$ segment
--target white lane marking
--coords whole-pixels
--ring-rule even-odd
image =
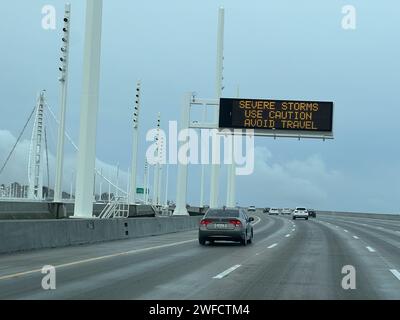
[[[348,230],[344,229],[344,232],[348,233]]]
[[[231,273],[240,267],[242,266],[240,265],[236,265],[232,267],[219,274],[212,278],[215,279],[221,279],[225,277],[229,274]]]
[[[179,242],[151,247],[123,252],[87,259],[76,261],[69,263],[62,264],[54,266],[56,270],[57,269],[87,263],[116,257],[133,254],[136,254],[153,250],[171,247],[180,245],[192,242],[197,241],[197,239],[193,239],[191,240],[183,241]],[[36,269],[32,270],[13,274],[2,276],[1,275],[0,280],[4,280],[13,278],[32,274],[37,273],[41,273],[42,269]]]
[[[274,244],[273,244],[266,248],[270,249],[275,247],[279,244],[276,243]]]
[[[284,236],[288,238],[289,236],[290,238],[290,234],[288,234]]]
[[[257,217],[258,219],[259,220],[254,223],[252,223],[252,226],[254,226],[261,222],[261,218],[259,217]]]
[[[355,239],[359,239],[359,237],[355,236],[352,237]]]
[[[395,269],[391,269],[390,271],[399,281],[400,279],[400,272]]]
[[[376,250],[371,247],[367,246],[366,248],[371,252],[376,252]]]

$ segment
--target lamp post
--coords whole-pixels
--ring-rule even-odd
[[[67,97],[68,81],[69,59],[70,28],[71,5],[66,3],[65,8],[63,34],[61,51],[62,55],[59,60],[62,64],[59,68],[61,75],[59,79],[61,88],[61,101],[59,119],[58,137],[56,159],[56,170],[55,179],[54,198],[54,202],[62,202],[62,190],[63,168],[64,149],[65,139],[65,123],[66,113]]]

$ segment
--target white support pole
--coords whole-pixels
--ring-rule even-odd
[[[216,98],[220,99],[222,95],[223,79],[223,60],[224,38],[224,8],[221,7],[219,10],[218,33],[217,42],[217,52],[216,75]],[[210,208],[218,208],[219,190],[219,178],[220,164],[211,164],[211,176],[210,199]],[[215,122],[218,123],[219,119],[219,109],[216,113]],[[216,150],[211,151],[215,152]]]
[[[144,193],[143,198],[144,204],[148,205],[148,192],[147,194],[148,186],[148,176],[149,172],[148,168],[149,168],[147,160],[145,160],[144,177]]]
[[[94,172],[93,177],[93,201],[96,202],[96,172]]]
[[[151,178],[151,169],[149,163],[148,166],[147,170],[148,174],[147,179],[147,184],[149,191],[149,192],[146,196],[146,204],[151,204],[150,199],[150,194]]]
[[[61,87],[61,101],[59,118],[58,137],[56,159],[56,170],[55,179],[54,198],[54,202],[62,202],[62,190],[63,168],[64,153],[65,133],[65,124],[66,112],[67,98],[68,80],[69,58],[70,29],[70,20],[71,8],[70,4],[66,4],[65,7],[64,23],[63,34],[63,45],[61,49],[62,55],[61,59],[62,65],[60,68],[61,76],[59,79]]]
[[[132,169],[128,168],[128,172],[127,187],[127,194],[128,198],[127,196],[127,201],[129,201],[130,189],[130,184],[131,170]],[[129,205],[129,202],[128,203]]]
[[[160,163],[159,165],[158,181],[157,194],[157,205],[161,205],[162,201],[161,196],[162,189],[161,187],[162,183],[163,167]]]
[[[167,162],[166,167],[166,175],[165,192],[165,206],[168,206],[168,196],[169,180],[169,165]]]
[[[227,200],[226,205],[228,208],[232,208],[236,207],[236,172],[235,155],[235,151],[234,149],[235,145],[234,140],[236,135],[232,135],[232,145],[231,149],[232,163],[228,165],[228,170],[227,191]],[[238,85],[237,92],[237,98],[239,98],[240,94],[239,86]]]
[[[135,98],[135,103],[133,119],[133,125],[132,148],[132,152],[130,182],[130,188],[128,200],[129,204],[135,204],[136,200],[137,174],[137,163],[138,149],[139,127],[139,119],[140,107],[141,87],[141,83],[142,82],[138,81],[136,89]]]
[[[44,114],[45,98],[45,91],[42,91],[39,95],[37,102],[35,121],[33,128],[31,146],[30,150],[29,165],[29,198],[33,200],[42,200],[43,196],[43,182],[42,184],[43,175],[42,171],[43,171],[42,165],[43,139]],[[11,190],[10,188],[10,196],[12,196]]]
[[[93,185],[92,176],[95,169],[97,116],[98,112],[99,96],[100,70],[101,45],[102,23],[102,14],[103,0],[87,0],[86,13],[86,22],[85,41],[83,71],[83,86],[81,102],[80,127],[79,149],[77,165],[76,186],[76,196],[74,213],[74,217],[81,218],[92,218],[93,212]]]
[[[153,186],[152,195],[152,199],[151,203],[154,205],[156,205],[156,199],[157,193],[156,186],[158,185],[157,183],[158,177],[157,179],[157,174],[158,170],[157,169],[157,165],[154,165],[153,168]]]
[[[176,203],[176,207],[174,211],[173,215],[189,215],[186,206],[187,183],[188,169],[188,164],[183,164],[178,160],[178,171],[177,182]],[[190,108],[192,93],[187,93],[184,98],[181,110],[180,128],[180,132],[184,130],[189,128],[190,114]],[[183,146],[185,142],[180,141],[178,151],[181,146]]]
[[[158,163],[157,168],[158,168],[157,195],[157,205],[161,205],[161,193],[162,175],[163,167],[161,163],[161,160],[163,156],[163,148],[164,142],[160,134],[159,135],[159,142]]]
[[[204,191],[205,177],[205,173],[206,167],[203,163],[201,166],[201,173],[200,192],[200,202],[199,207],[202,208],[204,207]],[[202,118],[203,123],[206,123],[207,119],[207,106],[204,106],[203,115],[203,120]]]
[[[236,205],[236,199],[235,195],[236,191],[236,183],[235,179],[236,177],[235,170],[236,172],[236,167],[234,157],[234,141],[235,137],[236,136],[232,135],[232,150],[231,148],[232,154],[232,164],[228,164],[228,171],[227,192],[227,201],[226,206],[229,208],[234,208]]]
[[[99,189],[100,199],[100,203],[102,200],[102,191],[103,177],[102,168],[100,171],[100,176]]]
[[[154,166],[154,170],[153,189],[153,197],[152,201],[153,205],[158,205],[159,199],[159,184],[160,164],[160,130],[161,118],[160,113],[158,113],[157,124],[157,130],[156,145],[157,147],[156,152],[156,156],[157,162]]]
[[[115,199],[118,198],[119,194],[118,192],[119,186],[119,162],[117,163],[116,172],[116,178],[115,193],[115,197],[114,197]]]
[[[109,181],[109,183],[108,187],[109,185],[108,190],[108,202],[111,202],[111,184]]]
[[[74,176],[74,172],[73,170],[71,176],[70,191],[70,200],[74,199],[73,198],[73,190]]]

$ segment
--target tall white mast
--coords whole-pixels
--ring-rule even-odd
[[[43,143],[44,125],[43,121],[44,115],[45,95],[45,91],[42,91],[39,95],[37,102],[36,113],[34,125],[32,134],[30,155],[29,160],[29,198],[33,200],[42,200],[43,196],[43,177],[42,166],[41,159],[42,161]]]
[[[135,103],[133,117],[133,121],[132,152],[130,180],[130,186],[128,204],[135,204],[136,200],[137,174],[137,170],[138,148],[139,124],[139,120],[141,96],[141,83],[142,82],[138,81],[136,89],[135,99]]]
[[[61,102],[59,120],[58,141],[57,145],[56,164],[55,186],[54,191],[54,202],[62,202],[62,190],[63,168],[64,149],[65,135],[65,123],[67,99],[68,78],[69,60],[70,26],[70,16],[71,8],[70,4],[66,4],[65,9],[63,33],[62,44],[61,50],[62,54],[60,60],[62,64],[59,69],[61,73],[61,75],[59,79],[61,87]]]
[[[98,113],[100,74],[101,42],[102,28],[102,16],[103,0],[86,0],[86,19],[85,42],[83,69],[83,85],[81,102],[80,121],[80,131],[79,146],[76,179],[74,217],[83,218],[91,218],[93,213],[93,174],[95,170],[97,117]]]
[[[218,30],[217,43],[217,52],[216,75],[216,89],[215,87],[216,95],[216,99],[220,99],[222,95],[223,85],[223,66],[224,36],[224,19],[225,13],[224,8],[221,7],[219,10]],[[210,208],[218,208],[219,190],[219,176],[220,166],[217,164],[211,164],[211,175],[210,198]],[[219,120],[219,112],[217,112],[214,120],[217,124]],[[217,152],[217,150],[212,150],[212,152]]]

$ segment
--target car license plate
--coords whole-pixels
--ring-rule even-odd
[[[226,224],[216,224],[216,228],[219,229],[225,229],[226,228]]]

